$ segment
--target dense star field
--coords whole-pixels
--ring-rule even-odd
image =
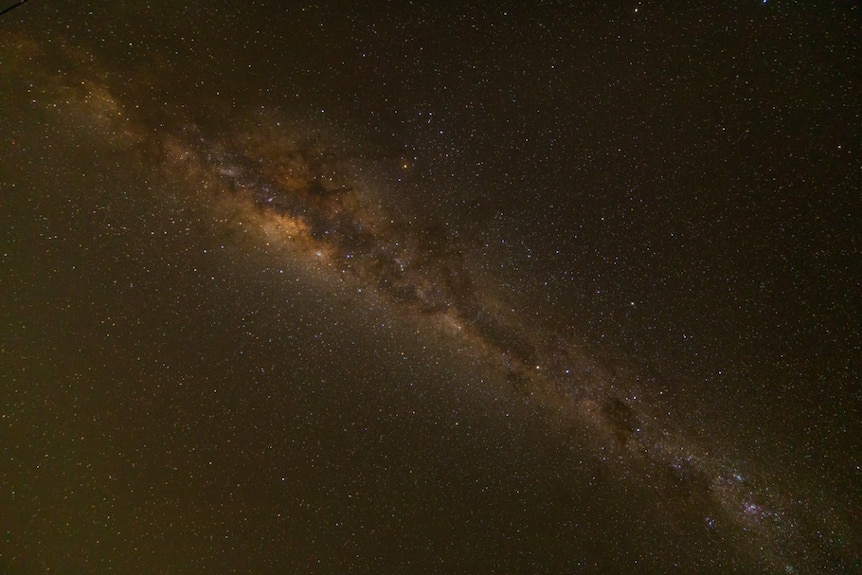
[[[735,2],[722,7],[689,3],[319,3],[265,2],[98,2],[82,7],[28,1],[0,15],[1,169],[0,174],[0,390],[0,573],[286,573],[840,573],[862,569],[862,387],[860,383],[860,238],[862,13],[854,3]]]

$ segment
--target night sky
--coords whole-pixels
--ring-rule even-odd
[[[623,2],[56,2],[33,0],[0,17],[0,573],[852,573],[862,571],[862,103],[862,11],[851,1]]]

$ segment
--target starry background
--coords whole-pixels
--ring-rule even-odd
[[[0,390],[0,573],[208,572],[716,572],[852,570],[859,567],[860,443],[860,112],[860,9],[854,2],[612,3],[447,3],[97,2],[84,6],[35,1],[0,16],[2,86],[0,200]],[[487,383],[465,345],[422,328],[403,308],[315,273],[277,248],[215,225],[179,175],[118,138],[105,138],[69,87],[96,76],[154,137],[192,122],[211,133],[230,132],[240,114],[273,109],[309,130],[335,134],[358,170],[387,191],[394,207],[431,220],[536,324],[574,329],[595,356],[638,374],[660,393],[668,422],[741,465],[757,462],[799,498],[813,497],[844,526],[791,541],[778,563],[746,552],[746,536],[706,530],[697,503],[665,504],[636,471],[605,465],[587,436],[555,433],[539,407]]]

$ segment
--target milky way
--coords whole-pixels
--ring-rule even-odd
[[[410,203],[389,202],[386,190],[372,190],[362,176],[364,155],[346,151],[288,121],[277,111],[236,112],[224,122],[202,122],[190,113],[168,113],[156,119],[137,110],[135,95],[140,88],[119,82],[88,53],[67,46],[64,50],[71,69],[86,61],[88,70],[54,76],[46,63],[37,72],[52,89],[40,104],[74,123],[76,117],[108,143],[158,166],[176,182],[175,191],[201,200],[201,210],[225,227],[252,226],[260,238],[286,247],[285,256],[322,268],[324,277],[351,283],[386,300],[406,318],[425,329],[438,330],[484,361],[504,384],[499,390],[548,412],[548,425],[563,435],[586,432],[596,457],[615,473],[632,471],[666,500],[699,509],[703,529],[742,538],[757,563],[779,571],[794,572],[807,553],[807,538],[819,529],[847,530],[841,519],[803,495],[775,491],[773,477],[739,467],[728,457],[707,450],[680,430],[662,411],[656,390],[625,365],[615,365],[586,346],[575,329],[566,331],[545,324],[512,304],[495,289],[493,274],[479,269],[455,230],[433,214],[409,213]],[[17,66],[44,56],[27,39],[11,37],[2,46]]]

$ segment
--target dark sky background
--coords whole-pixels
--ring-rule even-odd
[[[511,3],[117,2],[59,3],[35,0],[0,17],[0,573],[404,573],[847,573],[862,569],[862,387],[860,383],[860,183],[862,179],[862,14],[857,2],[633,2]]]

